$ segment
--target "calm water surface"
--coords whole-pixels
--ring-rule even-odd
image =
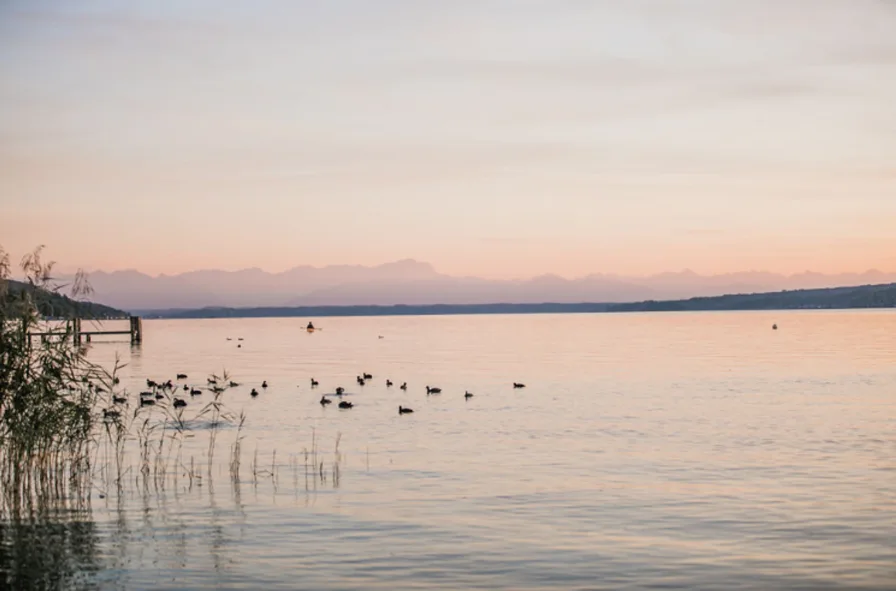
[[[227,460],[236,429],[221,431],[214,468],[200,481],[184,477],[163,487],[140,486],[132,473],[121,493],[98,486],[87,510],[51,513],[30,520],[0,523],[0,564],[17,588],[134,589],[671,589],[896,589],[896,312],[832,312],[327,318],[314,320],[323,330],[307,335],[303,319],[145,321],[145,344],[133,350],[125,343],[93,343],[90,358],[106,363],[122,355],[122,384],[133,396],[145,387],[144,378],[164,379],[187,372],[190,384],[204,386],[207,374],[226,370],[242,385],[223,394],[230,409],[246,413],[240,483],[230,480]],[[320,395],[344,385],[355,409],[321,408]],[[182,464],[203,459],[208,434],[198,432],[185,443]],[[325,479],[308,475],[304,452],[318,446]],[[376,376],[361,389],[353,378],[364,371]],[[248,392],[264,380],[271,386],[253,400]],[[196,412],[208,393],[191,402],[184,416]],[[426,396],[425,385],[442,387],[442,395]],[[398,404],[414,408],[414,415],[398,416]]]

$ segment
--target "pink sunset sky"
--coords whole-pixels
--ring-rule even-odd
[[[500,277],[601,272],[634,275],[690,268],[705,274],[757,269],[779,272],[896,270],[896,3],[886,0],[728,0],[592,2],[565,0],[305,0],[241,3],[218,0],[141,2],[8,0],[0,4],[0,244],[16,257],[40,243],[65,267],[171,273],[203,268],[281,270],[301,264],[376,264],[410,257],[427,262],[448,274]]]

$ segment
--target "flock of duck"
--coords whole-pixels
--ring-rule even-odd
[[[324,408],[333,402],[332,397],[340,398],[346,394],[345,388],[340,386],[336,388],[332,394],[323,394],[319,402]],[[359,386],[365,386],[369,380],[373,379],[372,375],[368,373],[364,373],[356,377],[356,381]],[[428,385],[425,387],[427,396],[442,394],[442,389],[438,387],[433,387]],[[353,403],[345,400],[339,400],[338,407],[342,409],[351,409],[354,405]],[[412,409],[399,404],[398,411],[400,415],[405,414],[414,413]],[[397,387],[403,391],[407,391],[408,387],[407,382],[403,382]],[[315,378],[311,378],[311,388],[319,387],[319,383]],[[388,389],[394,386],[394,382],[390,379],[386,379],[385,384]],[[473,393],[465,390],[464,397],[467,400],[473,397]],[[524,388],[525,384],[514,382],[513,388]]]
[[[178,373],[175,379],[162,382],[146,379],[147,390],[139,393],[139,407],[154,406],[156,402],[170,396],[173,408],[182,408],[187,406],[185,395],[177,396],[175,392],[181,391],[192,397],[201,395],[207,390],[217,394],[223,393],[227,387],[233,388],[242,385],[234,381],[220,382],[214,377],[207,378],[207,388],[204,390],[181,382],[189,378],[186,374]],[[323,407],[333,403],[332,397],[339,398],[338,409],[350,409],[354,407],[354,403],[341,399],[346,393],[345,387],[340,386],[332,393],[322,395],[319,402]],[[358,386],[364,386],[373,378],[373,374],[363,373],[355,378]],[[426,396],[442,394],[442,388],[426,385]],[[116,418],[120,416],[120,411],[106,408],[103,412],[104,418]],[[126,404],[127,400],[124,396],[112,395],[112,402],[116,405]],[[399,405],[399,415],[414,413],[413,409]],[[310,379],[311,389],[316,388],[321,384],[314,378]],[[253,386],[249,395],[254,398],[260,394],[257,388]],[[408,391],[408,382],[403,382],[397,387],[403,391]],[[525,383],[513,382],[513,389],[525,388]],[[473,393],[465,391],[463,399],[467,400],[473,397]],[[394,382],[387,378],[385,382],[387,388],[394,387]],[[100,393],[104,392],[103,388],[90,384],[91,388]],[[259,387],[265,391],[269,386],[265,379]]]

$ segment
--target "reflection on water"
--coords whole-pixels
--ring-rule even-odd
[[[213,465],[202,465],[207,439],[201,428],[189,433],[179,451],[178,467],[161,480],[128,471],[119,488],[101,478],[86,508],[65,510],[40,505],[25,517],[0,517],[0,570],[9,589],[296,589],[548,589],[769,589],[891,589],[896,578],[896,442],[893,427],[896,422],[896,313],[817,313],[326,319],[324,330],[308,336],[302,320],[147,321],[142,349],[94,342],[90,354],[97,360],[111,360],[118,351],[130,364],[121,382],[134,394],[144,380],[188,372],[190,384],[203,384],[208,373],[228,370],[244,385],[225,395],[233,411],[247,413],[239,478],[232,478],[229,454],[237,429],[223,429]],[[345,385],[356,407],[347,411],[319,406],[320,393]],[[375,375],[367,386],[354,388],[354,377],[367,370]],[[272,385],[255,400],[247,392],[264,379]],[[407,392],[385,387],[385,378],[410,384]],[[426,384],[442,386],[442,395],[426,396]],[[398,404],[415,408],[414,415],[398,416]],[[526,382],[527,389],[513,391],[512,381]],[[320,389],[309,389],[311,376],[321,381]]]
[[[102,567],[98,549],[99,541],[95,524],[87,511],[77,512],[50,512],[17,519],[0,521],[0,582],[5,582],[6,589],[95,589],[93,577]]]

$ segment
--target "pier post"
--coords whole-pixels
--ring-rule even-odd
[[[72,328],[73,344],[77,346],[81,344],[81,318],[72,318]]]
[[[131,344],[142,344],[142,319],[137,316],[129,316],[130,328]]]

